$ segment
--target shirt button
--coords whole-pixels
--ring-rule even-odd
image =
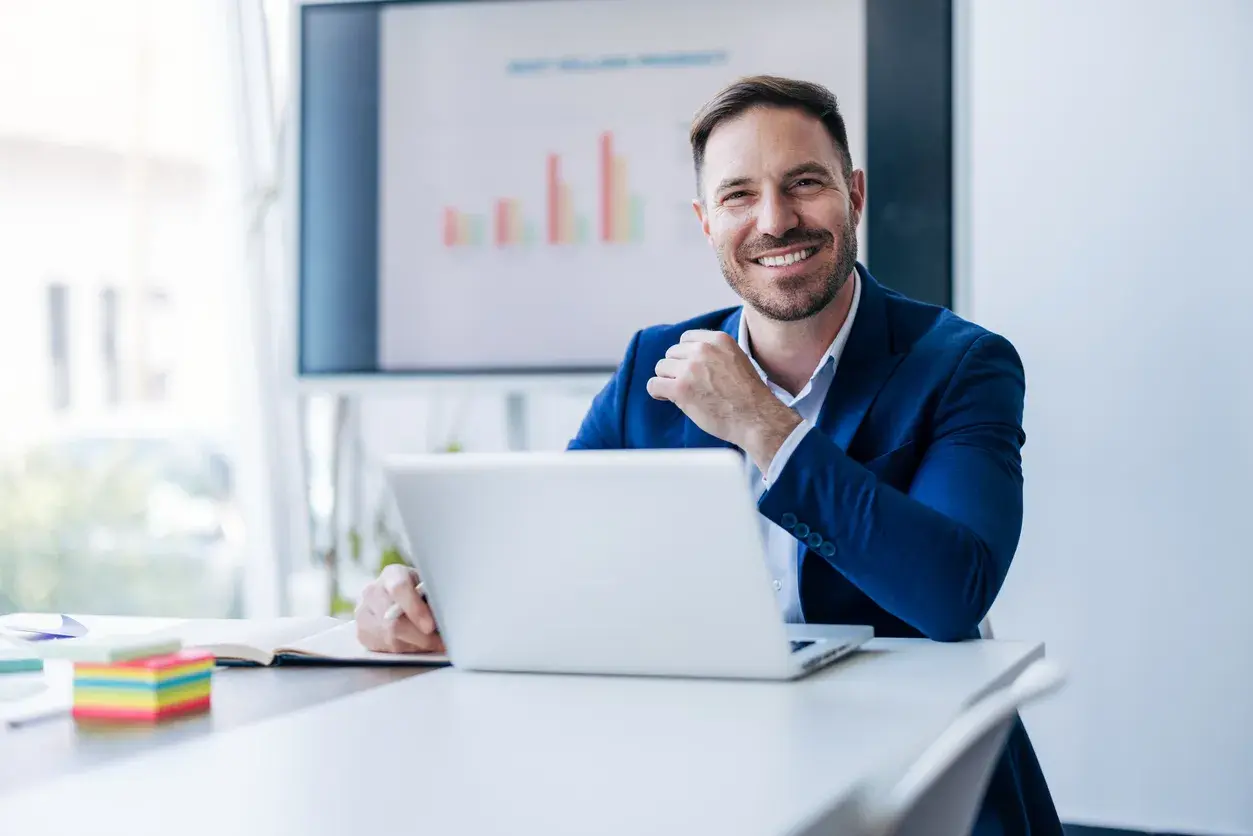
[[[776,578],[773,582],[773,586],[776,591],[780,591],[782,586],[781,581]]]

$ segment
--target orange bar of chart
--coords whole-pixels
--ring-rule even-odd
[[[614,159],[613,180],[613,241],[620,243],[629,240],[630,200],[627,189],[627,170],[626,161],[620,157]]]
[[[559,234],[558,243],[565,244],[572,243],[574,236],[574,222],[573,203],[569,184],[561,183],[559,193],[560,202],[559,221]]]

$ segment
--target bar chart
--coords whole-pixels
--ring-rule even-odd
[[[379,163],[379,366],[390,369],[613,368],[637,329],[743,302],[723,276],[718,253],[702,228],[697,177],[689,137],[692,118],[717,90],[739,76],[769,73],[826,83],[842,95],[855,159],[864,159],[864,58],[854,34],[839,49],[801,50],[785,38],[762,38],[783,19],[804,20],[806,31],[857,33],[864,30],[863,0],[608,0],[592,4],[522,0],[512,3],[388,3],[382,30]]]
[[[644,239],[644,199],[631,191],[627,157],[617,153],[613,131],[602,131],[597,140],[595,206],[578,206],[567,174],[565,157],[558,153],[548,153],[544,161],[543,195],[529,202],[518,196],[496,197],[491,206],[479,211],[467,210],[455,205],[444,206],[442,218],[442,241],[445,248],[509,248],[535,246],[578,246],[596,243],[611,245],[640,244]]]

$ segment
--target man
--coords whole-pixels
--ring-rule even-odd
[[[927,637],[944,641],[974,638],[1006,575],[1020,535],[1022,513],[1021,424],[1025,386],[1021,362],[1010,342],[946,311],[887,291],[858,263],[856,230],[867,200],[865,173],[853,168],[842,118],[833,95],[818,85],[774,77],[740,79],[719,93],[695,118],[690,135],[699,188],[694,210],[730,285],[746,304],[675,325],[646,328],[635,335],[616,374],[595,399],[570,449],[732,446],[743,452],[761,515],[774,586],[786,620],[799,622],[871,624],[879,636]],[[1057,815],[1025,729],[1017,722],[992,777],[975,834],[1060,834]],[[367,590],[357,614],[361,640],[379,650],[441,649],[436,625],[404,567],[391,567]],[[407,615],[391,622],[380,618],[395,600]]]

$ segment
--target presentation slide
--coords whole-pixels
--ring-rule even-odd
[[[383,7],[380,27],[378,345],[380,370],[572,370],[615,367],[635,330],[740,303],[726,285],[692,208],[695,180],[687,134],[695,111],[719,89],[739,76],[773,72],[829,85],[841,101],[856,166],[865,166],[865,0],[774,0],[770,3],[729,0],[537,0],[505,3],[397,4]]]

